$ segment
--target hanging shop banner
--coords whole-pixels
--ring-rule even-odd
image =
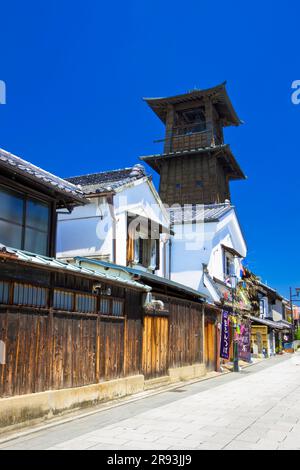
[[[240,332],[238,340],[239,358],[240,359],[246,362],[250,362],[251,360],[251,323],[249,322],[245,322],[240,325]]]
[[[221,336],[221,340],[220,357],[224,359],[229,359],[230,345],[230,322],[229,313],[226,311],[222,311],[222,317]]]

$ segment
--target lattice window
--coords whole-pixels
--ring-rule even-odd
[[[117,316],[123,316],[123,301],[115,300],[113,300],[112,303],[112,315]]]
[[[94,296],[82,294],[78,294],[77,296],[76,294],[76,311],[86,313],[92,313],[96,312],[96,297]]]
[[[16,305],[20,305],[36,307],[47,307],[47,294],[48,290],[45,288],[37,287],[25,284],[15,283],[14,286],[14,290],[13,303]]]
[[[100,313],[104,315],[111,315],[111,299],[103,298],[101,298],[100,303]]]
[[[68,292],[60,290],[54,290],[54,294],[53,305],[54,309],[60,310],[71,311],[73,310],[74,295],[72,292]]]
[[[9,283],[7,282],[2,282],[1,280],[0,285],[0,303],[3,304],[8,304],[9,302]]]

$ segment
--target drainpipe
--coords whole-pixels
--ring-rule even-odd
[[[112,221],[112,262],[116,264],[116,238],[117,232],[116,227],[117,221],[115,213],[114,202],[114,196],[112,195],[107,198],[109,209]]]
[[[169,272],[168,279],[171,280],[171,265],[172,249],[172,241],[170,236],[169,238]]]

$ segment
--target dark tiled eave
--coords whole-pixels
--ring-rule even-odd
[[[213,97],[213,100],[219,109],[219,114],[221,114],[223,118],[225,126],[230,125],[238,125],[242,123],[237,114],[226,91],[226,82],[214,87],[202,90],[196,89],[184,94],[177,95],[169,97],[157,98],[144,98],[144,99],[150,107],[164,123],[166,122],[167,108],[169,104],[173,105],[185,103],[189,103],[209,96]]]
[[[69,203],[78,203],[82,204],[87,202],[84,195],[83,191],[79,188],[63,179],[56,176],[36,166],[31,163],[20,158],[0,148],[0,168],[6,171],[10,174],[18,175],[22,178],[48,190],[55,193],[57,198],[65,201]]]
[[[247,179],[240,167],[231,151],[230,146],[224,144],[219,146],[204,147],[192,149],[166,153],[149,155],[150,156],[140,156],[139,159],[145,162],[158,173],[160,173],[160,164],[169,159],[180,158],[191,156],[199,155],[207,153],[213,153],[218,154],[217,156],[224,161],[224,164],[228,166],[228,174],[230,179]]]
[[[90,174],[67,178],[67,181],[73,184],[79,184],[87,195],[106,194],[110,193],[112,194],[119,189],[129,184],[146,177],[147,176],[145,170],[142,165],[137,165],[134,167],[114,170]]]

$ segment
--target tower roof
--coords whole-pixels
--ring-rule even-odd
[[[190,156],[199,156],[204,153],[212,153],[216,154],[217,158],[221,160],[229,179],[232,180],[246,179],[246,177],[232,153],[229,145],[222,144],[217,146],[187,150],[180,151],[139,157],[139,159],[145,162],[158,173],[160,174],[160,168],[162,163],[168,159],[181,158],[186,158]]]
[[[187,107],[190,103],[195,102],[207,97],[211,98],[223,122],[224,127],[232,125],[238,126],[242,123],[234,109],[226,90],[226,82],[212,88],[204,89],[205,90],[196,89],[184,94],[169,97],[153,98],[144,98],[144,100],[157,115],[163,123],[166,123],[167,109],[169,105],[187,104]]]

